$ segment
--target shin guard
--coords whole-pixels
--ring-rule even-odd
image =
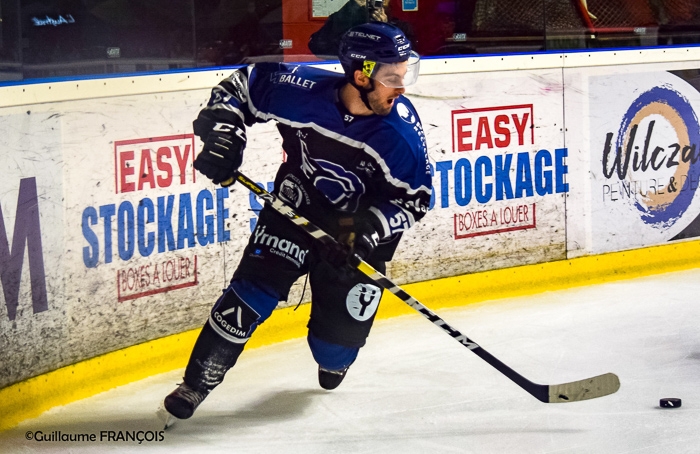
[[[234,366],[246,343],[257,326],[268,318],[278,301],[275,296],[251,283],[243,280],[234,280],[212,309],[208,322],[204,326],[193,349],[185,374],[184,380],[191,388],[204,392],[209,392],[222,382],[227,371]]]

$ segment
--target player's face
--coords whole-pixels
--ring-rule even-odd
[[[368,94],[368,101],[372,111],[376,114],[384,116],[389,114],[393,108],[394,102],[399,96],[405,92],[405,88],[392,88],[386,87],[381,84],[375,84],[375,89]]]
[[[382,67],[374,78],[375,79],[374,88],[368,95],[368,100],[371,108],[374,113],[380,115],[388,115],[392,110],[395,99],[405,92],[402,81],[407,71],[407,61],[393,65]]]

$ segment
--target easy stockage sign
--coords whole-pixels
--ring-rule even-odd
[[[700,123],[697,116],[700,111],[700,92],[681,75],[697,74],[697,70],[684,73],[662,72],[622,75],[597,76],[590,78],[590,118],[592,193],[592,235],[594,252],[658,244],[670,240],[700,236],[700,201],[698,195],[698,185],[700,178]]]
[[[408,96],[417,108],[426,134],[433,176],[433,192],[429,212],[421,222],[407,233],[392,265],[392,272],[405,274],[408,278],[422,279],[565,258],[565,199],[569,190],[570,153],[564,142],[563,123],[563,85],[560,71],[541,70],[500,73],[424,76]],[[411,263],[423,263],[421,269],[412,274]],[[433,260],[435,266],[424,266]],[[426,276],[426,268],[434,275]]]
[[[457,161],[443,161],[435,164],[441,179],[441,205],[447,206],[446,176],[453,172],[455,202],[460,206],[470,206],[471,199],[482,205],[454,213],[454,234],[456,239],[503,232],[536,228],[536,204],[532,199],[535,195],[542,196],[550,194],[567,192],[568,188],[565,178],[567,167],[564,160],[567,155],[566,148],[558,148],[552,151],[545,148],[537,150],[535,142],[534,111],[533,104],[464,109],[452,111],[453,150],[458,156]]]
[[[229,240],[231,232],[223,226],[229,211],[224,204],[229,192],[226,188],[193,190],[192,186],[196,181],[196,174],[192,165],[195,152],[195,140],[192,134],[114,141],[114,176],[116,197],[126,200],[87,207],[83,210],[82,230],[86,245],[83,249],[83,260],[86,267],[91,268],[118,260],[121,264],[116,272],[116,292],[120,301],[197,285],[197,254],[192,248]]]

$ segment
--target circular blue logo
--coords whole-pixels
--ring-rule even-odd
[[[631,105],[623,117],[617,137],[616,151],[623,154],[618,164],[625,169],[626,189],[635,196],[630,197],[645,223],[658,228],[668,228],[681,218],[689,207],[697,191],[700,172],[700,124],[697,116],[689,102],[683,95],[668,86],[657,86],[641,94]]]

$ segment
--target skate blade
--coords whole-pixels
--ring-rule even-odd
[[[156,413],[159,419],[163,422],[164,426],[164,430],[165,430],[172,426],[178,419],[166,410],[163,404],[161,404],[158,409]]]

